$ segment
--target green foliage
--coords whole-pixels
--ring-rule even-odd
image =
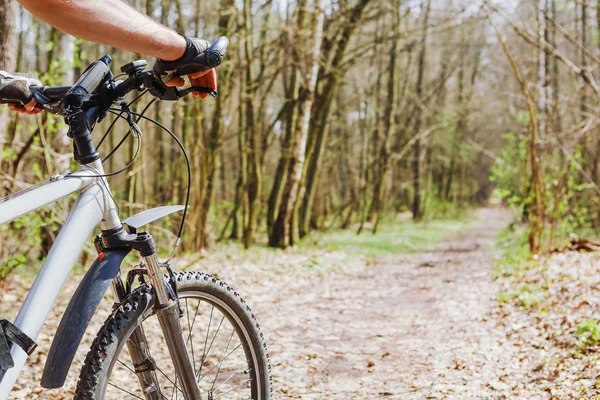
[[[511,284],[508,289],[499,292],[497,298],[498,303],[510,303],[514,302],[519,306],[525,309],[531,309],[536,307],[546,299],[549,283],[545,281],[520,283],[527,271],[538,266],[537,260],[532,258],[529,250],[528,241],[528,230],[526,226],[513,223],[499,233],[497,240],[497,246],[502,252],[501,258],[496,263],[494,274],[496,279],[501,277],[510,279]],[[543,313],[543,309],[537,310]]]
[[[3,261],[0,265],[0,280],[5,279],[16,267],[29,261],[29,259],[23,254],[14,253],[16,254],[9,254],[7,259]]]
[[[24,265],[31,267],[39,266],[44,256],[40,251],[42,242],[48,231],[54,233],[58,232],[64,222],[67,206],[73,196],[68,196],[70,197],[59,201],[50,206],[43,207],[37,211],[23,216],[7,224],[0,225],[0,281],[3,280],[19,266]]]
[[[540,284],[525,284],[521,286],[520,291],[518,295],[519,304],[525,309],[530,309],[536,306],[544,300],[546,299],[546,293],[548,288],[547,283],[543,282]]]
[[[16,155],[13,149],[9,147],[7,147],[0,150],[0,161],[6,160],[7,161],[12,161],[15,159]]]
[[[429,193],[425,196],[423,208],[425,209],[424,216],[424,221],[445,220],[461,220],[466,218],[469,209],[468,204],[442,200],[435,193]]]
[[[584,350],[591,346],[597,344],[600,340],[600,327],[596,319],[587,319],[580,322],[577,327],[577,333],[578,337],[577,346],[579,349]]]
[[[502,252],[502,256],[497,262],[495,268],[495,274],[497,278],[501,276],[508,277],[513,276],[517,274],[521,271],[528,269],[537,262],[531,259],[531,255],[528,244],[528,233],[527,228],[523,225],[512,223],[498,234],[497,241],[497,247]]]
[[[494,197],[505,200],[511,207],[520,208],[524,207],[528,195],[526,189],[528,184],[526,171],[527,149],[527,139],[512,132],[508,132],[503,135],[504,145],[499,157],[492,167],[490,180],[496,184],[496,188],[494,192]]]
[[[562,152],[554,153],[547,149],[542,158],[544,190],[544,201],[546,213],[546,229],[543,243],[549,243],[549,234],[553,234],[553,243],[566,239],[570,233],[576,233],[587,232],[596,225],[597,217],[600,213],[600,206],[594,184],[587,182],[580,172],[580,166],[584,164],[583,147],[579,145],[573,153],[567,157]],[[490,179],[495,185],[493,197],[501,199],[512,208],[519,211],[522,221],[527,221],[529,217],[529,209],[533,200],[531,194],[528,171],[528,138],[508,131],[503,137],[504,143],[501,153],[492,168]],[[526,244],[526,235],[522,239]]]

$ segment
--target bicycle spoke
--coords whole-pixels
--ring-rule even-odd
[[[158,380],[158,379],[156,375],[156,370],[157,370],[172,384],[176,387],[176,380],[174,383],[166,374],[156,363],[157,362],[153,362],[152,365],[156,368],[154,371],[157,382]],[[143,353],[143,351],[139,346],[129,339],[128,341],[136,347],[139,351]],[[150,351],[148,347],[148,351],[150,354]]]
[[[208,356],[216,338],[219,332],[223,322],[225,320],[225,316],[223,316],[212,339],[207,351],[206,352],[203,356],[200,368],[199,374],[200,374],[205,361]]]
[[[232,334],[231,334],[226,347],[224,354],[226,355],[218,364],[218,369],[210,389],[211,393],[213,391],[215,383],[218,378],[221,368],[222,365],[224,361],[227,356],[227,352],[231,343],[232,338],[235,333],[235,328],[232,330]]]
[[[216,339],[218,334],[221,329],[221,325],[223,325],[223,321],[225,320],[225,316],[224,315],[222,319],[221,317],[221,322],[219,322],[219,326],[217,326],[217,331],[215,332],[215,336],[213,336],[213,338],[210,342],[210,346],[208,346],[208,349],[205,354],[202,354],[202,360],[200,363],[200,371],[197,372],[199,376],[202,372],[202,368],[204,365],[204,361],[206,361],[206,358],[210,352],[210,349],[212,349],[212,346]]]
[[[193,321],[190,325],[190,319],[188,305],[188,300],[186,297],[185,301],[186,305],[186,312],[188,324],[189,331],[188,335],[188,339],[186,342],[186,346],[188,341],[190,343],[193,368],[194,368],[194,375],[196,375],[196,371],[195,356],[194,351],[193,340],[191,340],[193,325],[194,327],[195,320],[198,310],[200,304],[199,300],[198,303],[194,317]]]
[[[199,298],[198,300],[198,304],[195,311],[194,317],[193,317],[190,329],[190,334],[193,327],[194,327],[196,318],[198,314],[199,307],[202,301]],[[186,300],[186,313],[187,311],[187,297]],[[189,341],[191,338],[191,336],[189,336],[188,339]],[[211,316],[212,318],[212,314],[211,312]],[[189,325],[189,320],[188,323]]]
[[[251,381],[251,379],[246,380],[248,381],[243,382],[239,385],[230,390],[229,391],[222,394],[212,400],[216,400],[230,393]]]
[[[242,367],[233,372],[230,376],[221,383],[216,389],[219,390],[220,387],[224,385],[233,377],[241,371],[245,371],[246,369],[246,367]]]
[[[173,400],[174,395],[178,394],[177,393],[177,388],[176,384],[173,388],[172,394],[171,396],[171,400]],[[176,383],[178,380],[178,375],[176,375],[175,380]],[[175,400],[178,398],[176,397],[175,397]]]
[[[157,368],[161,374],[170,381],[170,380],[166,374],[157,366],[155,362],[154,361],[153,366],[156,368],[153,372],[155,381],[158,382],[158,377],[156,373],[156,370]],[[151,351],[148,345],[148,343],[146,343],[146,347],[148,352],[148,356],[152,359],[153,359]],[[144,337],[147,338],[144,328],[144,324],[140,324],[140,328]],[[136,347],[141,351],[137,345]],[[132,342],[134,345],[136,344]]]
[[[118,362],[135,375],[144,381],[144,383],[148,385],[158,391],[161,398],[166,399],[166,398],[162,393],[162,391],[158,388],[154,387],[154,385],[153,385],[137,374],[136,374],[134,370],[130,368],[130,367],[120,360],[117,359]],[[112,384],[111,385],[116,387],[116,385]]]
[[[136,395],[114,384],[110,382],[108,382],[108,384],[126,393],[139,399],[144,400],[143,398]]]
[[[242,343],[241,343],[228,354],[216,365],[210,370],[203,375],[198,381],[199,382],[211,372],[227,358],[233,353],[240,347],[242,346]]]
[[[204,354],[206,353],[206,349],[208,341],[209,334],[212,321],[212,318],[214,310],[214,306],[211,307],[211,312],[210,314],[208,327],[205,340],[203,351],[203,357],[201,361],[201,364],[199,368],[198,373],[196,376],[200,375],[202,371],[204,360]]]

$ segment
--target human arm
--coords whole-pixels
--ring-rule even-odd
[[[22,6],[38,18],[64,32],[79,38],[114,47],[151,56],[165,60],[175,60],[182,56],[186,47],[186,42],[183,37],[173,30],[164,26],[139,12],[120,0],[19,0]]]
[[[187,54],[188,43],[185,38],[173,30],[164,26],[139,12],[120,0],[19,0],[22,6],[28,10],[35,16],[60,30],[72,35],[83,39],[129,51],[149,55],[165,61],[177,60]],[[188,77],[192,86],[204,86],[217,90],[216,72],[214,68],[190,73]],[[23,112],[37,112],[34,99],[24,107],[11,105],[13,109]],[[170,85],[182,86],[184,82],[182,78],[177,77],[166,83]],[[206,98],[206,94],[193,93],[197,97]],[[203,40],[193,39],[201,48]],[[205,47],[209,47],[207,41]]]

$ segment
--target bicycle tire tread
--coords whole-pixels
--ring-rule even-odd
[[[106,320],[97,334],[86,357],[79,376],[79,380],[75,394],[75,400],[98,400],[97,393],[102,378],[103,369],[107,363],[111,362],[112,358],[110,353],[114,344],[120,340],[119,333],[131,324],[132,318],[139,318],[142,314],[153,301],[153,292],[148,286],[140,286],[121,302]],[[256,319],[249,306],[239,294],[225,282],[210,274],[193,271],[183,271],[175,274],[177,285],[181,290],[203,281],[208,284],[228,293],[229,297],[239,304],[253,325],[265,358],[266,373],[268,374],[268,391],[264,400],[272,399],[272,388],[271,365],[264,336]]]

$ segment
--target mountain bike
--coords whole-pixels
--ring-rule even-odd
[[[0,199],[0,225],[74,193],[79,195],[46,258],[14,322],[0,320],[0,399],[7,399],[26,360],[35,348],[35,340],[83,246],[98,225],[102,231],[93,238],[98,256],[79,284],[59,324],[45,364],[41,385],[46,388],[59,388],[63,386],[77,349],[91,320],[110,285],[115,301],[112,312],[97,334],[80,372],[75,399],[260,399],[271,399],[270,363],[263,335],[249,307],[231,287],[221,280],[202,272],[173,272],[169,260],[159,261],[153,236],[139,228],[177,211],[183,213],[175,247],[179,246],[189,201],[190,163],[183,144],[167,127],[143,114],[156,99],[175,101],[194,91],[217,96],[213,89],[200,87],[179,88],[166,86],[160,78],[146,69],[147,63],[143,59],[121,66],[122,75],[115,77],[110,70],[111,57],[105,56],[90,65],[73,86],[59,87],[30,86],[38,107],[64,117],[74,144],[74,158],[82,167],[76,172],[52,177],[46,182]],[[129,168],[139,153],[142,137],[138,123],[141,119],[155,123],[175,140],[185,156],[188,174],[188,190],[184,206],[166,206],[147,210],[121,221],[107,179]],[[120,171],[105,172],[102,165],[129,136],[137,142],[137,149],[132,161]],[[126,122],[130,129],[108,156],[101,158],[97,148],[112,131],[116,121]],[[217,67],[221,62],[228,45],[227,38],[221,37],[206,50],[206,68]],[[97,123],[110,115],[116,117],[98,144],[91,137]],[[125,257],[131,252],[139,254],[140,263],[122,274],[121,265]],[[154,96],[141,113],[133,112],[131,105],[147,94]],[[126,95],[134,91],[141,92],[132,101],[125,102]],[[18,74],[4,73],[4,79],[18,79]]]

